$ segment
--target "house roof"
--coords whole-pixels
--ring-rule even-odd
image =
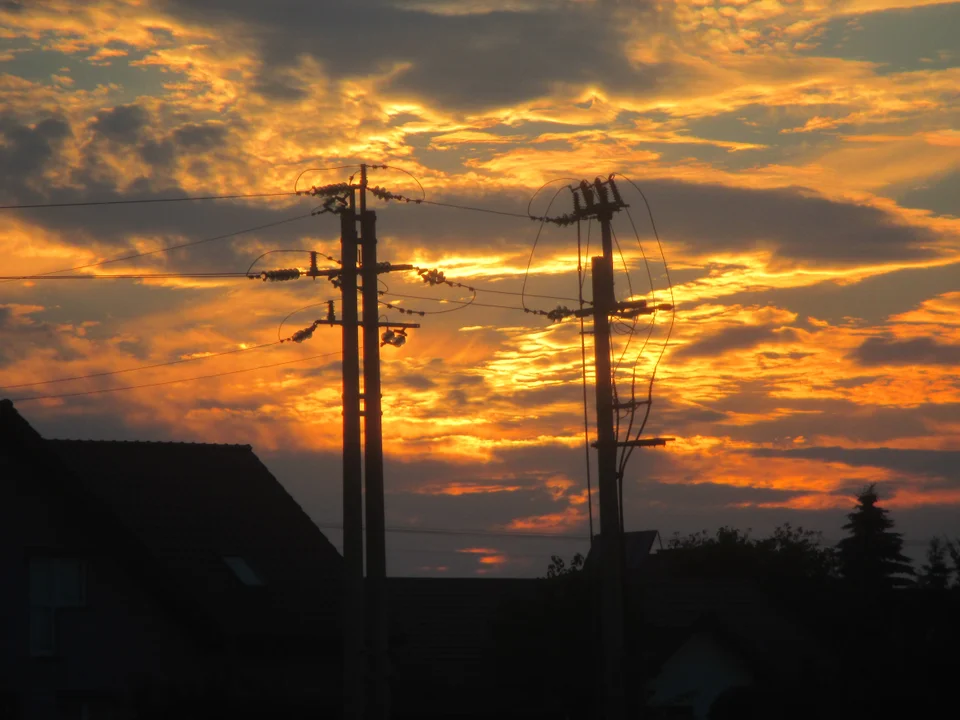
[[[646,565],[654,544],[659,539],[659,532],[656,530],[624,531],[623,536],[624,567],[628,571],[638,570]],[[597,534],[594,538],[584,563],[585,568],[593,565],[595,556],[599,553],[601,534]]]
[[[193,443],[48,440],[47,444],[75,472],[87,490],[102,500],[178,580],[186,592],[229,634],[310,635],[332,631],[330,624],[339,607],[339,577],[342,559],[334,547],[255,455],[250,446]],[[252,587],[245,565],[262,584]]]
[[[0,401],[0,449],[33,470],[28,474],[37,490],[51,494],[73,509],[71,517],[126,559],[128,566],[174,605],[199,621],[202,628],[227,637],[294,639],[337,634],[342,560],[335,548],[258,459],[249,445],[58,440],[44,440],[19,414],[8,399]],[[261,580],[259,585],[250,586],[251,577]]]
[[[774,607],[767,593],[757,583],[736,579],[675,576],[663,571],[650,571],[631,582],[638,607],[646,625],[657,629],[655,633],[666,639],[661,647],[668,649],[691,632],[708,629],[739,649],[758,672],[772,678],[784,679],[796,676],[808,667],[826,668],[830,662],[821,647],[788,616]]]

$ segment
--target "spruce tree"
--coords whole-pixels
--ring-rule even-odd
[[[957,540],[947,542],[947,547],[953,564],[954,580],[953,588],[960,588],[960,539],[955,539]]]
[[[950,568],[947,563],[948,544],[944,543],[940,538],[935,536],[930,540],[927,551],[927,564],[923,565],[918,580],[921,587],[932,590],[944,590],[948,587],[950,575]]]
[[[838,543],[838,552],[841,575],[854,586],[866,591],[880,591],[899,586],[909,585],[912,581],[902,576],[914,574],[909,559],[902,554],[903,544],[902,534],[891,531],[895,523],[888,517],[888,511],[877,504],[879,498],[874,485],[870,485],[858,495],[858,506],[847,516],[849,522],[842,527],[849,534]]]

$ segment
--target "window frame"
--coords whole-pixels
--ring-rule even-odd
[[[85,559],[74,555],[47,553],[34,553],[27,558],[27,601],[28,613],[27,638],[29,655],[35,658],[54,657],[58,656],[58,618],[64,610],[87,608],[87,563]],[[35,618],[42,613],[46,615],[42,622],[48,628],[44,636],[50,639],[42,645],[39,641],[40,634],[36,631]],[[75,583],[75,587],[66,590],[68,574],[71,585]],[[42,567],[47,578],[38,577]],[[47,586],[38,590],[41,585]]]

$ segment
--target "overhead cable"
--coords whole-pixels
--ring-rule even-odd
[[[79,380],[97,378],[174,365],[200,361],[218,357],[270,347],[280,344],[280,341],[238,348],[230,350],[184,358],[158,363],[133,367],[110,371],[106,371],[84,375],[56,378],[45,380],[1,386],[0,390],[5,390]]]
[[[271,193],[247,193],[223,195],[191,196],[171,198],[153,198],[93,201],[0,205],[0,210],[50,209],[59,208],[145,204],[203,201],[255,198],[284,197],[295,196],[296,192],[273,192]]]
[[[205,375],[137,385],[106,388],[94,390],[50,395],[32,396],[12,399],[15,403],[19,403],[38,400],[68,398],[146,388],[150,388],[227,376],[309,361],[342,354],[338,351],[291,360],[235,370],[216,373]]]
[[[316,212],[311,212],[280,220],[206,238],[168,246],[154,250],[130,254],[92,263],[35,274],[30,278],[37,279],[42,276],[48,276],[60,273],[78,271],[124,261],[131,260],[183,248],[196,246],[212,242],[223,240],[305,219],[314,216]],[[1,282],[12,282],[12,278],[0,281]]]

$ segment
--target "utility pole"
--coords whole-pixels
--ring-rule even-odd
[[[358,244],[356,224],[356,192],[351,187],[349,205],[341,211],[341,269],[340,276],[342,304],[343,456],[343,547],[344,567],[343,588],[344,694],[343,703],[345,720],[361,720],[364,716],[364,652],[363,523],[363,501],[361,449],[357,285],[357,264]]]
[[[310,337],[320,324],[342,326],[343,438],[343,717],[347,720],[387,720],[390,715],[384,489],[380,355],[380,345],[402,346],[406,340],[406,328],[420,328],[419,323],[379,322],[378,274],[414,270],[414,265],[377,262],[376,213],[367,209],[367,164],[362,164],[360,184],[344,183],[311,188],[306,194],[328,197],[318,214],[329,212],[341,215],[341,269],[318,269],[316,252],[312,252],[310,270],[288,269],[260,273],[264,281],[290,280],[300,277],[328,277],[341,290],[342,320],[336,320],[333,301],[328,301],[327,317],[294,334],[292,341],[299,342]],[[363,329],[363,363],[364,393],[360,392],[359,329]],[[364,585],[364,505],[367,519],[367,581]],[[369,627],[372,667],[365,667],[366,628]],[[362,291],[364,317],[359,318],[357,291]],[[386,328],[381,338],[379,328]],[[357,189],[360,194],[357,212]]]
[[[611,225],[613,214],[626,207],[611,176],[606,182],[597,177],[593,184],[583,181],[573,190],[574,216],[579,220],[594,218],[600,223],[602,255],[591,258],[593,306],[573,313],[580,317],[593,316],[595,354],[597,431],[598,477],[600,524],[599,548],[600,558],[600,636],[602,648],[603,702],[602,717],[606,720],[623,720],[627,715],[627,704],[624,691],[625,646],[623,529],[621,525],[618,492],[619,473],[617,459],[618,448],[663,445],[667,438],[618,440],[614,424],[614,412],[624,407],[634,407],[637,403],[614,404],[611,360],[610,317],[632,317],[672,308],[668,305],[649,306],[645,300],[617,302],[614,290],[612,232]]]
[[[600,513],[601,595],[601,625],[604,671],[604,720],[622,720],[625,716],[623,683],[624,645],[624,623],[621,533],[617,487],[617,439],[614,432],[610,335],[610,316],[617,310],[614,292],[611,218],[616,206],[605,201],[605,195],[600,195],[601,202],[595,212],[601,227],[602,256],[591,258],[594,301],[593,311],[595,352],[599,509]],[[589,187],[584,182],[581,187],[588,205],[593,205]]]
[[[384,469],[382,430],[378,276],[376,225],[376,214],[366,208],[367,166],[361,164],[360,201],[362,297],[363,313],[363,368],[364,386],[363,399],[366,518],[367,595],[372,667],[372,705],[367,716],[372,720],[387,720],[390,715],[390,673],[388,651],[388,625],[386,595],[386,563]]]

